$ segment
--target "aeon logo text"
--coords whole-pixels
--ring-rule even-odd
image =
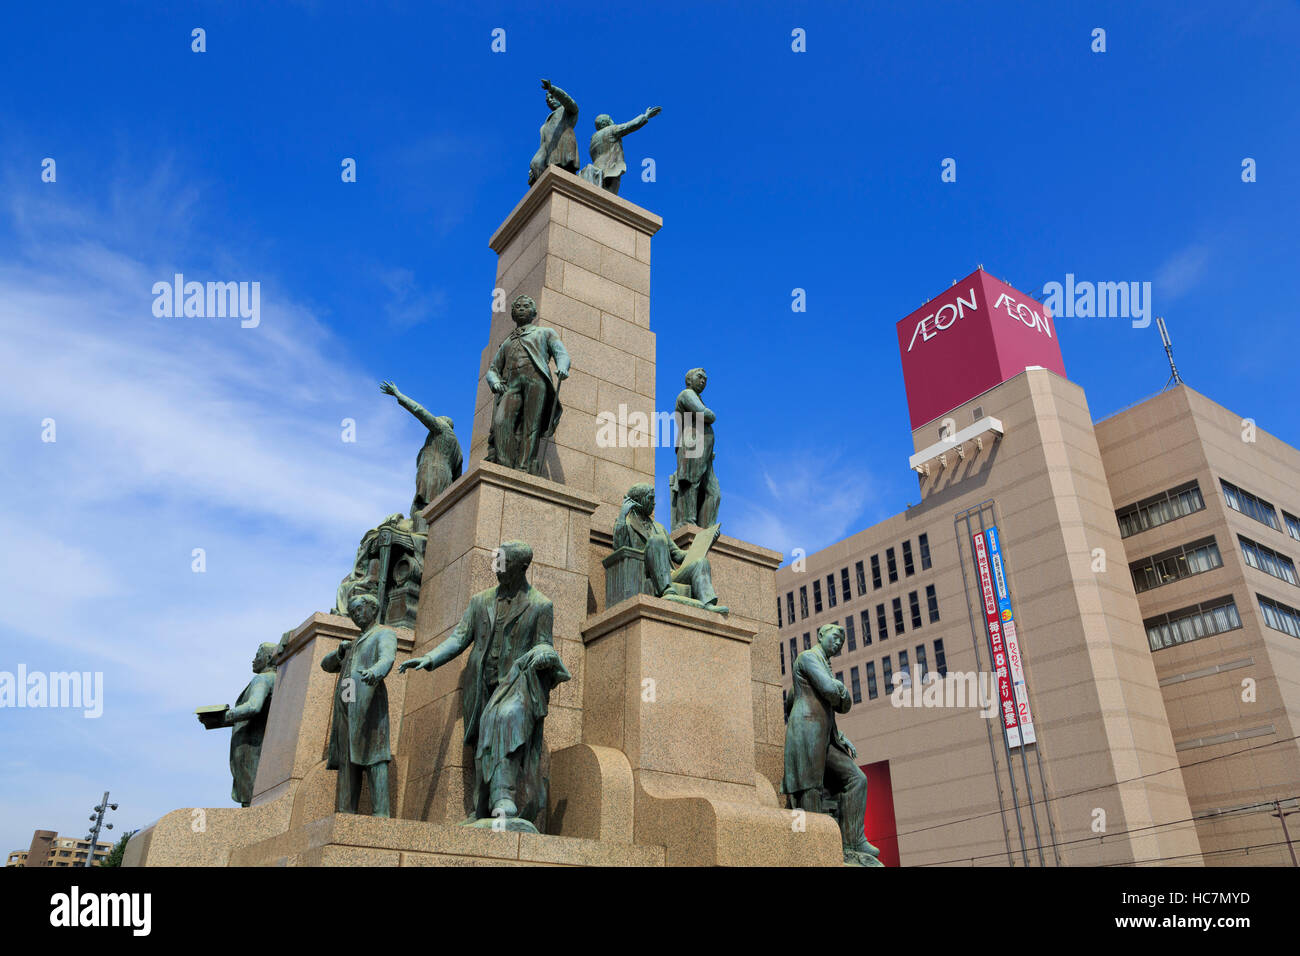
[[[969,300],[963,299],[959,294],[955,303],[948,303],[940,307],[933,313],[924,317],[917,323],[907,351],[911,352],[918,336],[925,342],[952,326],[955,322],[964,317],[967,308],[973,311],[978,310],[975,288],[971,287],[969,291]]]

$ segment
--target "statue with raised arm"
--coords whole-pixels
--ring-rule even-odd
[[[562,412],[558,397],[558,384],[551,378],[550,361],[554,359],[557,379],[562,381],[569,376],[571,360],[558,334],[553,329],[536,325],[537,307],[531,296],[519,295],[512,303],[511,314],[516,327],[501,344],[487,370],[485,379],[495,398],[485,460],[533,474],[540,474],[542,459],[541,442],[554,434]]]
[[[720,604],[711,579],[711,567],[706,553],[691,557],[674,543],[662,525],[654,520],[655,499],[654,486],[648,483],[637,483],[628,490],[613,530],[613,545],[615,549],[627,548],[644,552],[645,573],[654,595],[724,614],[729,613],[729,607]],[[716,525],[703,532],[709,536],[707,540],[692,545],[692,553],[708,549],[717,539],[720,530]],[[689,585],[690,595],[682,594],[674,585]]]
[[[373,816],[386,818],[391,816],[389,770],[391,760],[388,695],[384,681],[396,660],[397,636],[393,629],[377,624],[379,603],[372,594],[357,594],[350,599],[347,612],[362,634],[356,641],[342,641],[337,648],[322,659],[320,667],[326,672],[340,674],[335,689],[327,768],[338,770],[336,812],[358,813],[363,774],[370,785]]]
[[[280,645],[272,643],[261,643],[252,661],[254,677],[241,693],[234,706],[200,708],[197,714],[206,729],[232,728],[229,763],[233,780],[231,798],[243,808],[250,805],[277,673],[274,661]]]
[[[539,178],[548,166],[557,165],[576,175],[579,169],[579,157],[576,136],[574,129],[578,114],[578,105],[565,91],[554,85],[547,79],[542,79],[541,84],[546,93],[546,103],[551,112],[540,130],[540,144],[531,161],[528,181],[529,187]]]
[[[845,640],[845,628],[835,623],[819,627],[816,645],[798,655],[792,670],[792,688],[785,698],[786,730],[782,792],[788,795],[791,809],[822,813],[821,794],[823,788],[839,798],[836,816],[841,832],[845,863],[866,866],[881,866],[878,849],[867,841],[863,832],[867,795],[867,778],[856,762],[857,750],[837,727],[835,713],[846,714],[852,705],[848,689],[833,676],[830,658],[838,654]]]
[[[435,416],[400,391],[392,381],[384,381],[380,387],[382,392],[394,396],[399,404],[410,413],[429,431],[417,457],[416,493],[411,506],[410,517],[414,534],[427,533],[427,524],[420,512],[461,475],[463,461],[460,444],[455,435],[452,419],[445,416]]]
[[[543,727],[552,687],[572,677],[553,646],[553,603],[527,581],[526,573],[533,557],[531,548],[521,541],[504,542],[494,563],[498,585],[474,594],[461,620],[446,640],[423,656],[401,664],[400,673],[412,668],[432,671],[450,661],[472,645],[463,681],[462,700],[465,745],[473,751],[475,769],[471,826],[496,817],[506,830],[544,832],[549,782],[542,767],[545,750]]]
[[[619,192],[621,178],[627,169],[622,142],[624,136],[641,128],[653,117],[661,113],[661,107],[653,106],[627,123],[615,124],[609,114],[600,114],[595,121],[596,132],[592,136],[589,146],[591,163],[584,167],[580,175],[585,179],[615,194]]]
[[[696,368],[686,372],[684,389],[677,396],[675,410],[678,438],[676,451],[677,471],[670,477],[671,515],[673,531],[687,523],[707,527],[717,522],[720,503],[720,491],[714,468],[714,439],[713,424],[716,418],[715,413],[702,402],[701,396],[707,384],[707,375],[704,369]]]

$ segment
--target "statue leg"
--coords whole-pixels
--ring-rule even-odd
[[[362,768],[348,761],[344,761],[338,771],[336,798],[336,813],[358,813],[361,784]]]
[[[647,575],[652,583],[656,596],[661,596],[670,589],[670,584],[673,579],[673,571],[669,546],[665,539],[652,537],[647,543],[645,551],[645,565]]]
[[[523,393],[516,382],[511,382],[503,393],[497,398],[493,413],[493,432],[498,463],[511,468],[519,467],[517,463],[520,458],[520,436],[518,430],[520,412],[523,406]]]
[[[677,569],[672,576],[673,581],[690,583],[692,592],[692,597],[706,605],[716,604],[718,599],[711,580],[711,568],[707,556],[699,560],[683,566]]]
[[[717,522],[720,505],[720,488],[714,471],[710,467],[704,480],[699,483],[699,504],[697,510],[697,523],[702,527],[707,527]]]
[[[865,840],[863,829],[867,798],[867,780],[864,773],[849,756],[837,748],[831,747],[828,751],[826,766],[826,780],[828,788],[839,796],[839,821],[844,849],[863,852]]]
[[[538,474],[540,465],[539,456],[541,437],[544,426],[543,417],[546,407],[547,387],[538,377],[528,377],[522,385],[521,437],[516,467],[534,474]]]
[[[383,761],[365,767],[372,798],[372,812],[375,817],[391,818],[389,776],[390,761]]]
[[[681,506],[681,524],[698,524],[697,516],[698,508],[698,485],[693,482],[687,482],[678,478],[678,496]]]

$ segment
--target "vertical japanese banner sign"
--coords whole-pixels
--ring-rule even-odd
[[[1008,745],[1014,748],[1021,746],[1021,735],[1010,675],[1008,660],[1004,642],[999,610],[988,553],[985,532],[981,531],[972,535],[982,603],[985,614],[993,665],[995,670],[1004,729]]]
[[[1026,744],[1037,742],[1029,705],[1023,665],[1000,546],[1000,539],[996,525],[987,530],[987,544],[1002,628],[1004,642],[1008,659],[1022,742]]]

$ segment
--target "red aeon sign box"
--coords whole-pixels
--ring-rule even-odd
[[[1054,318],[1034,299],[979,269],[896,324],[911,425],[914,430],[1023,371],[1026,366],[1040,366],[1066,376]]]

